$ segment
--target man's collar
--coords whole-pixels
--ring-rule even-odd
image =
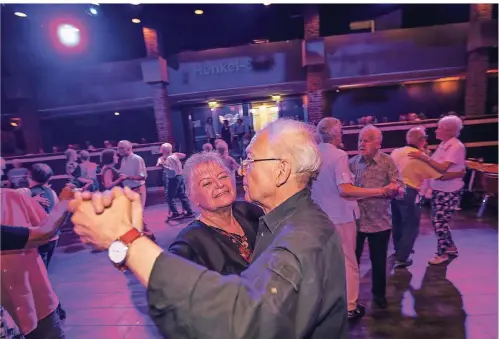
[[[372,162],[379,163],[380,157],[381,159],[380,151],[377,151],[373,158],[370,161],[366,161],[366,160],[362,155],[360,160],[363,162],[368,163]]]
[[[420,150],[418,149],[420,148],[412,144],[408,144],[405,146],[410,147]]]
[[[443,148],[444,147],[453,142],[454,142],[454,140],[458,138],[455,137],[453,137],[449,139],[445,141],[444,141],[440,144]]]
[[[293,211],[297,209],[299,202],[306,199],[310,198],[311,193],[309,188],[305,188],[292,196],[278,206],[273,210],[261,218],[271,233],[274,233],[281,222],[287,218]]]

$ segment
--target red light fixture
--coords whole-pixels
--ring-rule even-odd
[[[62,53],[78,54],[85,50],[87,43],[87,33],[84,26],[78,19],[70,17],[60,17],[49,22],[49,32],[51,41],[57,50]]]

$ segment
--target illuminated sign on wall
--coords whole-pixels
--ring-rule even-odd
[[[252,64],[250,60],[243,61],[239,60],[232,62],[221,62],[217,64],[207,66],[203,64],[196,66],[194,72],[196,76],[217,75],[247,71],[252,70]]]

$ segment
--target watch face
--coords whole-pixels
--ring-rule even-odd
[[[108,250],[108,255],[111,261],[115,264],[121,264],[125,261],[128,249],[128,248],[123,242],[119,241],[114,241],[111,245]]]

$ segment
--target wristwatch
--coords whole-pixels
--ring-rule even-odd
[[[115,267],[124,272],[127,269],[125,264],[126,262],[129,247],[133,242],[145,234],[139,231],[135,228],[133,228],[127,232],[116,240],[111,244],[108,250],[108,254],[109,258]]]

